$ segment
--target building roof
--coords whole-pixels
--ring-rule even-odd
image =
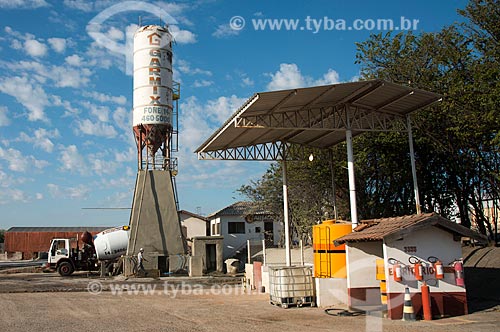
[[[7,230],[7,232],[83,232],[87,231],[92,232],[100,232],[104,230],[112,228],[111,226],[101,227],[100,226],[96,227],[87,227],[83,226],[81,227],[12,227]]]
[[[184,214],[192,217],[195,218],[208,222],[209,220],[208,218],[191,212],[185,210],[181,210],[177,212],[181,213],[179,214]]]
[[[257,93],[250,98],[216,131],[195,151],[200,159],[249,160],[281,160],[283,156],[283,144],[322,149],[330,148],[346,139],[345,130],[350,126],[353,136],[361,134],[365,131],[405,130],[406,122],[406,115],[431,105],[440,100],[442,95],[377,79],[371,80]]]
[[[394,240],[412,232],[432,226],[440,228],[457,235],[466,237],[470,237],[482,242],[488,241],[486,237],[459,224],[453,222],[435,213],[426,213],[422,214],[412,215],[407,216],[387,218],[366,220],[361,221],[359,225],[353,230],[353,232],[335,240],[335,245],[339,245],[348,242],[359,242],[389,240]]]
[[[208,216],[208,218],[223,216],[237,216],[258,215],[262,216],[270,214],[262,210],[256,208],[256,205],[252,202],[244,201],[240,201],[235,203],[213,213]]]

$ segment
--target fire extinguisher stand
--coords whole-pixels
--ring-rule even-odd
[[[422,302],[423,316],[424,320],[432,320],[431,300],[429,287],[426,283],[425,280],[422,284],[421,289]]]

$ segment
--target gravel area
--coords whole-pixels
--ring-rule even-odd
[[[268,295],[256,293],[247,294],[237,285],[224,284],[224,280],[202,279],[188,282],[184,279],[155,280],[151,279],[100,279],[95,276],[89,279],[82,275],[71,278],[61,278],[54,274],[14,275],[0,277],[0,321],[0,331],[16,332],[21,331],[80,331],[108,331],[253,331],[359,331],[418,332],[437,329],[441,332],[477,331],[482,332],[500,331],[500,311],[495,308],[469,315],[427,322],[422,321],[412,322],[393,321],[375,316],[362,315],[345,317],[327,315],[323,309],[306,307],[285,309],[269,304]]]

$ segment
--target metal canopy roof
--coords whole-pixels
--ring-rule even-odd
[[[303,159],[304,154],[296,152],[305,148],[316,148],[321,149],[330,148],[346,139],[345,131],[350,128],[354,137],[366,131],[407,131],[407,115],[413,112],[431,105],[441,99],[442,95],[418,89],[403,86],[377,79],[373,80],[277,91],[256,93],[243,104],[221,127],[195,151],[200,159],[239,160],[282,160],[284,155],[289,159]],[[294,155],[289,151],[295,151]]]

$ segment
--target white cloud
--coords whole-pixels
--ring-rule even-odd
[[[50,5],[44,0],[0,0],[0,8],[5,9],[34,9],[42,7],[47,7]]]
[[[240,86],[245,87],[252,86],[254,85],[254,81],[250,78],[248,76],[246,73],[238,70],[237,69],[236,73],[240,80]],[[233,79],[232,76],[228,75],[226,78],[226,79],[231,80]]]
[[[271,82],[268,83],[267,88],[269,90],[280,90],[296,88],[319,85],[323,85],[339,83],[339,74],[334,69],[330,69],[320,78],[316,80],[308,76],[303,75],[296,64],[292,63],[293,64],[282,63],[279,70],[277,72],[269,74],[271,78]]]
[[[0,169],[0,186],[2,189],[0,192],[2,192],[7,188],[17,187],[22,184],[28,181],[29,180],[25,178],[18,175],[20,174],[13,174],[11,171],[9,175]]]
[[[48,41],[52,48],[58,53],[62,53],[65,51],[66,47],[66,40],[63,38],[49,38]]]
[[[66,192],[67,196],[71,199],[87,199],[89,192],[90,194],[90,190],[87,186],[83,185],[77,185],[79,186],[66,188]]]
[[[179,120],[181,133],[181,144],[192,152],[205,139],[219,126],[242,105],[246,99],[233,95],[228,97],[222,96],[216,99],[201,103],[195,96],[189,97],[182,102],[180,108],[184,111]]]
[[[252,86],[254,85],[254,81],[252,80],[248,77],[243,77],[242,80],[242,85],[245,86]]]
[[[77,129],[75,129],[75,134],[83,134],[97,136],[109,138],[113,138],[117,136],[117,133],[114,127],[105,123],[101,122],[94,122],[88,119],[87,119],[77,121]]]
[[[31,143],[36,147],[38,147],[45,151],[49,153],[53,152],[54,144],[51,139],[60,137],[59,131],[55,128],[52,132],[43,128],[40,128],[36,130],[30,135],[26,134],[25,132],[21,132],[19,138],[16,140],[24,142]]]
[[[52,183],[48,183],[47,186],[48,191],[52,198],[63,199],[79,199],[79,200],[88,198],[90,190],[87,186],[83,185],[79,185],[75,187],[70,187],[62,188],[58,185]]]
[[[85,86],[89,83],[91,74],[90,70],[86,68],[76,68],[61,66],[53,66],[51,70],[51,78],[55,83],[56,87],[68,87],[77,88]]]
[[[246,100],[246,98],[242,98],[232,95],[228,97],[223,96],[218,98],[214,100],[209,100],[206,104],[206,111],[209,116],[215,118],[221,124],[227,120],[235,111],[237,111]]]
[[[282,63],[279,70],[275,73],[270,75],[272,79],[270,83],[266,86],[268,90],[280,90],[294,88],[302,87],[306,86],[304,78],[296,64],[290,64]]]
[[[6,204],[12,202],[19,202],[19,201],[23,202],[27,202],[28,200],[26,193],[19,189],[7,188],[1,191],[0,192],[0,204]]]
[[[80,10],[86,12],[91,12],[93,9],[93,4],[91,1],[85,0],[64,0],[64,5],[72,9],[75,9]]]
[[[175,41],[180,44],[187,44],[196,43],[196,35],[191,32],[187,30],[182,30],[177,27],[178,26],[172,25],[168,27]]]
[[[0,147],[0,159],[7,161],[9,169],[16,172],[25,172],[34,168],[41,169],[49,165],[47,161],[42,160],[38,160],[32,156],[24,156],[21,151],[11,148],[7,149],[7,150]]]
[[[6,126],[10,124],[11,122],[7,115],[8,113],[9,112],[7,107],[5,106],[0,106],[0,126]]]
[[[195,80],[195,81],[192,86],[192,87],[196,88],[203,87],[207,87],[213,85],[214,82],[209,80]]]
[[[5,77],[0,80],[0,91],[13,97],[29,111],[28,116],[28,121],[48,121],[48,120],[44,111],[45,107],[50,106],[49,98],[41,86],[35,84],[29,81],[26,76],[21,77],[15,76],[17,77]]]
[[[17,39],[13,39],[11,42],[11,47],[14,49],[19,50],[23,48],[23,44],[18,40]]]
[[[60,169],[64,171],[76,172],[82,174],[87,174],[87,168],[84,157],[79,153],[78,148],[74,145],[70,145],[66,147],[62,146],[60,148],[60,155],[59,160],[61,165]]]
[[[189,62],[185,60],[176,60],[174,64],[174,67],[179,71],[186,74],[191,75],[196,75],[200,74],[203,75],[212,76],[212,72],[207,70],[205,70],[198,68],[193,68],[191,67]]]
[[[74,54],[65,58],[65,62],[72,66],[77,66],[75,67],[82,66],[82,62],[83,58],[76,54]]]
[[[131,113],[126,109],[122,107],[118,107],[113,113],[113,119],[115,124],[121,129],[126,132],[129,132],[132,127],[132,120]]]
[[[116,162],[112,161],[108,161],[103,159],[99,159],[98,157],[94,156],[90,156],[90,161],[89,159],[90,167],[95,173],[100,175],[105,174],[111,174],[115,173],[116,169],[118,168],[118,164]]]
[[[123,40],[125,36],[123,32],[115,27],[111,27],[105,34],[107,38],[112,39],[110,40],[118,41]]]
[[[34,39],[29,39],[24,42],[24,48],[27,53],[28,54],[33,57],[42,57],[46,55],[47,51],[47,46],[44,44]]]
[[[5,63],[6,67],[13,71],[24,71],[26,75],[29,74],[37,79],[40,83],[44,83],[48,80],[52,81],[56,87],[69,87],[78,88],[86,85],[89,83],[92,72],[87,68],[79,67],[77,68],[64,65],[60,66],[52,65],[45,65],[36,61],[18,61],[20,62]]]
[[[37,193],[36,192],[35,197],[37,200],[42,200],[44,197],[42,193]]]
[[[220,39],[221,38],[227,38],[233,36],[235,36],[239,34],[241,30],[232,29],[230,25],[226,23],[227,24],[222,24],[218,26],[216,30],[212,33],[212,37],[213,36]]]
[[[332,69],[328,69],[327,73],[324,74],[322,78],[319,79],[314,82],[314,85],[322,85],[335,84],[340,82],[338,72]]]
[[[90,114],[94,116],[98,121],[103,122],[107,122],[109,121],[109,117],[110,109],[106,106],[91,105],[93,106],[90,109]]]
[[[120,105],[125,105],[127,101],[126,97],[122,95],[116,96],[114,96],[102,93],[95,91],[87,92],[89,91],[84,91],[82,96],[88,97],[101,102],[106,103],[106,102],[113,103]]]
[[[118,162],[130,162],[134,161],[137,156],[137,150],[135,146],[136,145],[129,147],[125,152],[123,151],[115,152],[115,160]]]
[[[72,106],[70,102],[66,100],[62,100],[61,97],[54,95],[51,96],[52,105],[55,106],[59,106],[64,108],[65,110],[63,117],[71,116],[75,116],[75,115],[80,113],[80,111]]]
[[[170,2],[158,1],[154,3],[156,4],[155,5],[161,8],[166,11],[166,12],[172,16],[176,16],[181,14],[184,10],[190,7],[190,4],[186,4],[176,3]]]

